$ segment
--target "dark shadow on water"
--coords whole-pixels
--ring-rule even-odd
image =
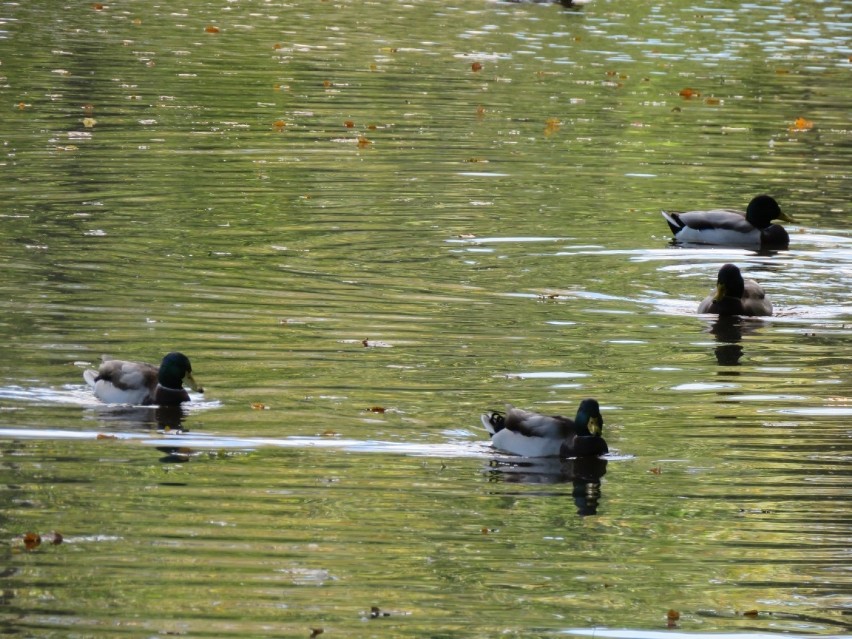
[[[489,481],[528,484],[549,485],[573,483],[572,497],[577,508],[577,514],[581,516],[596,515],[601,495],[601,479],[607,472],[607,459],[598,457],[584,457],[564,460],[553,457],[551,458],[494,458],[490,460],[488,469]],[[565,494],[554,492],[553,496]]]
[[[740,360],[744,352],[741,342],[744,334],[752,333],[765,326],[764,322],[750,318],[720,316],[714,320],[708,329],[719,343],[714,349],[714,353],[719,365],[726,366],[736,366],[740,364]]]

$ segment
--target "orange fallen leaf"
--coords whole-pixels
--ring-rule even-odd
[[[721,100],[719,98],[713,97],[707,97],[709,98],[705,98],[705,104],[712,106],[717,106],[721,104]]]
[[[359,148],[365,148],[372,144],[372,141],[362,135],[359,135],[357,139],[357,143]]]
[[[17,106],[19,110],[25,110],[27,106],[26,102],[20,101]]]
[[[658,466],[659,467],[654,467],[649,470],[650,473],[656,475],[661,475],[662,473],[662,468]]]
[[[356,125],[355,124],[353,120],[345,120],[344,123],[343,123],[346,128],[352,128]]]
[[[482,70],[483,69],[483,65],[479,62],[473,62],[471,65],[471,70],[474,72],[478,72]]]
[[[100,11],[104,9],[104,5],[99,2],[97,2],[92,4],[92,8],[97,11]]]
[[[275,120],[277,121],[273,122],[273,127],[279,130],[280,130],[286,127],[286,122],[283,120]]]
[[[370,412],[382,414],[386,412],[386,408],[379,406],[373,406],[368,409],[366,409]]]
[[[23,541],[24,545],[27,550],[33,550],[38,547],[41,543],[41,538],[39,534],[31,532],[26,532],[23,537]]]
[[[369,124],[368,126],[367,124],[367,129],[372,131],[376,131],[378,128],[379,127],[375,124]]]
[[[325,88],[329,88],[333,86],[333,83],[329,80],[324,80],[323,83],[323,85]]]
[[[273,50],[279,50],[281,49],[283,45],[280,43],[275,43],[273,46]]]
[[[328,430],[323,431],[322,436],[325,437],[331,437],[331,438],[340,436],[338,435],[340,434],[332,430],[328,429]]]
[[[559,131],[562,125],[562,123],[558,118],[552,117],[546,120],[545,129],[545,135],[548,136],[552,135]]]
[[[220,31],[220,29],[214,25],[207,25],[205,28],[205,32],[212,34],[218,34]]]
[[[106,434],[102,433],[99,433],[96,437],[97,440],[112,440],[119,439],[114,435]]]
[[[745,611],[741,614],[746,617],[756,617],[759,615],[759,611],[755,609]]]
[[[486,109],[482,106],[481,105],[477,107],[477,109],[476,114],[478,118],[480,118],[484,117],[486,113]]]
[[[250,404],[251,409],[254,410],[268,410],[269,407],[265,404],[261,402],[255,402]]]
[[[667,619],[672,621],[676,621],[680,619],[680,614],[677,610],[671,609],[669,609],[667,613]]]
[[[700,97],[701,94],[691,88],[688,87],[683,89],[678,94],[683,98],[688,100],[696,97]]]
[[[789,128],[789,130],[794,132],[799,131],[806,131],[812,129],[815,123],[803,117],[798,117],[794,122]]]

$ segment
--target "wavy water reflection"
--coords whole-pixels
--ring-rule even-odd
[[[0,623],[7,633],[30,636],[309,635],[428,637],[595,635],[848,634],[850,342],[852,233],[849,227],[848,9],[835,3],[644,3],[597,0],[568,9],[555,3],[480,2],[453,3],[268,2],[155,4],[12,3],[0,6],[0,94],[8,107],[0,125],[0,247],[0,477],[5,545]],[[478,422],[481,411],[510,403],[555,413],[571,412],[586,395],[601,399],[612,453],[603,461],[522,460],[495,454]],[[147,362],[174,348],[188,353],[206,391],[178,412],[100,405],[80,376],[103,354]],[[673,246],[661,209],[738,208],[765,191],[795,217],[789,250],[765,253],[726,248]],[[765,287],[777,310],[772,318],[722,321],[695,313],[724,262],[734,262]],[[27,549],[25,532],[64,540]]]

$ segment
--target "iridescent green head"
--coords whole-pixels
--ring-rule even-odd
[[[177,389],[182,388],[184,383],[191,389],[200,392],[204,391],[195,381],[192,375],[192,368],[189,358],[183,354],[178,352],[171,352],[164,357],[160,365],[158,375],[158,381],[160,385],[169,388]]]

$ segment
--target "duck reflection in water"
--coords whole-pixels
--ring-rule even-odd
[[[498,482],[549,485],[568,483],[573,483],[572,497],[577,508],[577,514],[581,516],[596,515],[601,494],[601,478],[606,474],[607,460],[599,457],[580,457],[572,459],[560,459],[555,457],[541,458],[514,458],[502,457],[492,459],[489,464],[489,481]]]
[[[718,364],[724,366],[736,366],[740,364],[740,360],[744,352],[741,343],[744,334],[749,334],[764,326],[764,322],[754,319],[746,319],[736,316],[719,316],[710,326],[708,331],[713,334],[719,344],[715,347],[714,351]]]

